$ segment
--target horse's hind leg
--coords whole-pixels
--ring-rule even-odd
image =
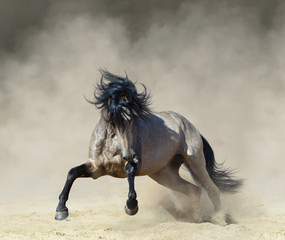
[[[82,177],[91,177],[95,178],[95,175],[98,175],[97,177],[99,177],[98,173],[96,174],[96,170],[93,165],[89,162],[86,163],[81,165],[73,168],[68,172],[67,178],[63,189],[60,195],[59,196],[59,202],[56,211],[55,219],[58,220],[63,220],[67,218],[68,216],[68,208],[66,207],[66,203],[68,199],[69,193],[73,184],[73,183],[77,178]]]
[[[221,210],[220,192],[218,188],[214,183],[210,177],[208,173],[206,168],[205,159],[203,153],[200,153],[194,156],[190,156],[186,158],[186,163],[190,168],[196,176],[203,188],[205,188],[211,201],[213,204],[216,212],[211,218],[211,222],[218,224],[224,225],[227,221],[227,215],[224,215],[224,214]]]
[[[150,175],[149,176],[154,180],[160,184],[174,191],[176,191],[184,194],[188,196],[193,204],[193,221],[197,222],[201,222],[200,204],[199,202],[201,194],[201,188],[186,181],[182,178],[180,176],[178,171],[180,166],[181,166],[181,163],[178,165],[169,164],[154,174]]]
[[[206,166],[205,160],[204,156],[202,152],[200,152],[195,155],[189,156],[185,159],[187,164],[196,176],[201,184],[203,188],[205,188],[211,201],[213,204],[216,211],[219,211],[221,208],[220,194],[219,190],[210,177],[207,171]]]

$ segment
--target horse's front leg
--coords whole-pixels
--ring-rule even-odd
[[[68,216],[68,208],[66,207],[66,203],[68,199],[69,194],[74,181],[78,178],[81,177],[95,177],[93,176],[95,173],[94,168],[90,162],[81,165],[73,168],[68,172],[67,178],[63,189],[60,195],[59,196],[59,202],[56,211],[55,219],[58,220],[63,220],[67,218]]]
[[[136,175],[138,167],[138,163],[134,161],[129,161],[125,167],[125,170],[126,172],[129,185],[129,188],[128,199],[126,202],[125,208],[125,212],[129,215],[135,215],[138,211],[138,202],[136,199],[137,196],[135,191],[134,184],[135,175]]]

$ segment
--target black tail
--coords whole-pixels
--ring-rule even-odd
[[[233,175],[234,171],[227,169],[223,170],[222,167],[223,164],[218,164],[215,160],[214,153],[210,145],[205,138],[201,135],[203,143],[203,150],[206,162],[206,168],[208,173],[212,180],[219,189],[223,192],[235,192],[242,186],[243,182],[243,180],[239,179],[234,179],[232,175]]]

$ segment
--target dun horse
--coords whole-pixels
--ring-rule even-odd
[[[233,179],[230,171],[221,169],[221,165],[216,163],[213,151],[206,139],[200,133],[187,119],[175,112],[165,112],[155,113],[150,110],[150,98],[145,86],[143,92],[138,93],[135,84],[126,77],[116,76],[107,71],[101,70],[102,78],[94,93],[95,101],[91,103],[101,110],[101,117],[92,134],[89,147],[89,160],[85,163],[70,170],[64,187],[59,197],[59,203],[56,210],[55,220],[63,220],[68,217],[68,210],[66,203],[70,190],[75,179],[82,177],[89,177],[96,179],[104,175],[109,175],[114,177],[123,178],[127,177],[129,184],[129,190],[128,199],[125,206],[125,212],[130,215],[136,214],[138,210],[138,204],[134,187],[134,177],[147,175],[160,184],[174,191],[180,192],[188,196],[192,201],[194,213],[192,218],[197,222],[201,221],[199,200],[201,193],[201,186],[205,189],[217,212],[221,211],[220,191],[234,192],[241,186],[242,180]],[[191,174],[197,185],[192,184],[180,177],[179,172],[181,165],[185,166]]]

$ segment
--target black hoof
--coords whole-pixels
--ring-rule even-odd
[[[69,213],[68,215],[68,211],[62,211],[60,212],[56,212],[55,219],[56,220],[60,220],[58,221],[64,220],[68,217]]]
[[[126,214],[131,215],[129,216],[135,215],[138,211],[139,210],[138,205],[133,209],[129,209],[126,204],[125,206],[125,210]]]

